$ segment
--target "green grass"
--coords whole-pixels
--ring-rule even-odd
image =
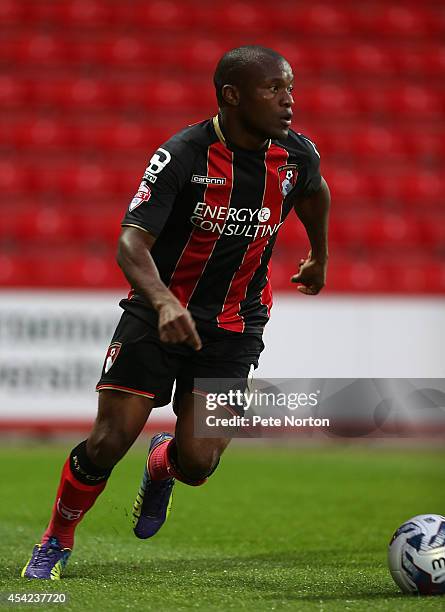
[[[0,451],[2,502],[0,506],[1,576],[0,592],[66,592],[70,599],[62,610],[189,610],[371,610],[444,610],[444,597],[417,598],[400,594],[386,567],[386,546],[393,531],[401,522],[420,512],[444,513],[445,497],[443,477],[444,454],[437,450],[345,447],[297,449],[283,447],[235,446],[227,451],[217,472],[204,487],[192,488],[177,484],[171,518],[158,535],[150,541],[137,541],[130,528],[130,509],[140,479],[144,457],[141,447],[133,449],[115,470],[107,488],[78,529],[76,547],[68,565],[64,581],[57,583],[26,582],[18,576],[47,520],[61,464],[69,447],[9,447]],[[30,609],[16,604],[13,609]]]

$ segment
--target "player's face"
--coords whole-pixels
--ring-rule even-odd
[[[246,125],[250,130],[265,138],[286,138],[291,124],[293,100],[292,93],[294,79],[291,67],[286,61],[271,62],[260,68],[247,81],[241,90],[239,110]]]

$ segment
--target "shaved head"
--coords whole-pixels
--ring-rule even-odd
[[[265,47],[255,45],[239,47],[228,51],[219,61],[214,74],[214,82],[219,108],[219,115],[222,125],[222,132],[226,130],[229,140],[241,142],[245,148],[260,148],[267,145],[267,139],[276,138],[287,138],[291,123],[293,99],[292,93],[294,79],[292,69],[287,60],[280,53]]]
[[[272,49],[260,46],[253,45],[251,46],[244,46],[233,49],[224,54],[218,63],[214,75],[214,83],[218,102],[220,106],[224,104],[223,87],[228,84],[240,87],[252,76],[259,73],[266,65],[281,63],[287,63],[284,57]]]

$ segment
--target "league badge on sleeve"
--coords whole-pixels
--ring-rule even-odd
[[[137,192],[133,198],[129,206],[129,212],[131,212],[143,203],[149,200],[151,196],[151,190],[149,186],[143,181],[142,181]]]
[[[296,165],[288,164],[288,165],[279,166],[278,170],[280,189],[285,198],[291,190],[292,190],[296,183],[298,175],[298,170]]]

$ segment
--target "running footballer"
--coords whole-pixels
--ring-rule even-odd
[[[229,438],[194,438],[194,379],[230,378],[245,381],[252,366],[256,368],[263,346],[262,335],[272,304],[269,270],[270,257],[280,228],[293,208],[306,229],[312,250],[291,279],[305,295],[317,295],[325,283],[328,253],[327,240],[329,189],[320,174],[318,151],[306,136],[291,130],[293,74],[289,64],[279,53],[256,45],[231,50],[220,59],[214,77],[219,113],[214,117],[183,129],[160,147],[151,158],[138,189],[123,219],[117,260],[131,286],[129,296],[120,303],[124,311],[108,350],[97,389],[99,393],[98,415],[89,437],[71,451],[64,466],[49,524],[21,575],[27,578],[59,580],[73,548],[75,528],[103,490],[113,468],[137,438],[154,407],[169,404],[175,382],[174,410],[177,416],[175,434],[159,433],[152,438],[141,485],[133,508],[135,536],[144,539],[153,536],[165,522],[170,506],[175,479],[192,486],[202,485],[215,470]],[[287,222],[296,223],[293,213]]]

